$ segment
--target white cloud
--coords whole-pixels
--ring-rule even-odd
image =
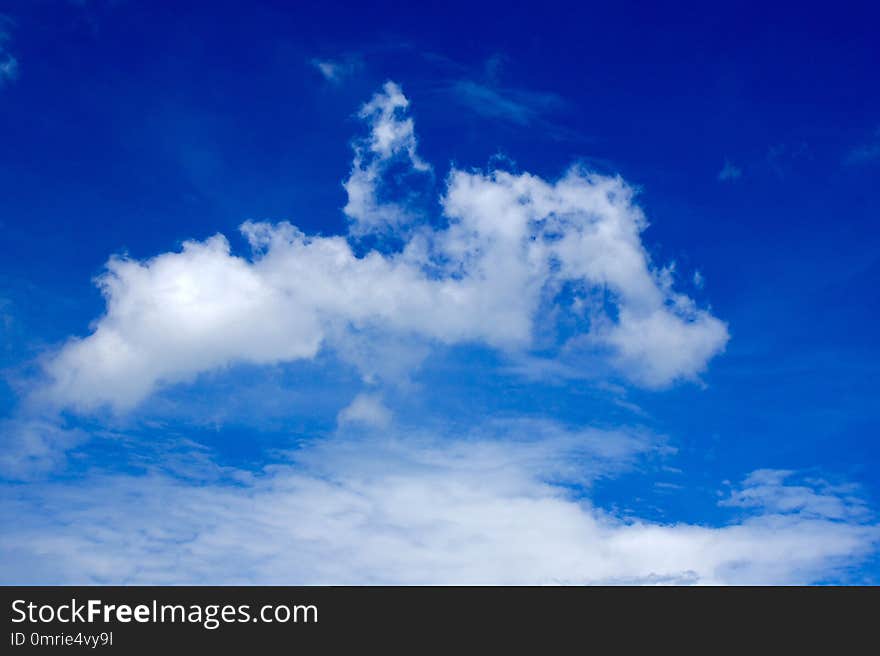
[[[0,477],[15,480],[27,480],[61,467],[66,460],[66,451],[86,439],[86,434],[79,430],[65,428],[56,421],[50,421],[35,417],[19,417],[0,420]]]
[[[390,81],[360,110],[359,117],[370,125],[370,133],[367,138],[355,141],[354,146],[355,155],[350,176],[344,185],[349,200],[343,210],[351,220],[351,230],[354,235],[402,229],[416,217],[406,204],[379,199],[379,188],[383,181],[383,175],[390,166],[401,163],[417,175],[430,172],[430,166],[418,156],[413,120],[405,115],[409,102],[398,85]]]
[[[541,115],[547,112],[564,108],[566,104],[562,98],[553,93],[532,92],[514,89],[505,89],[489,84],[480,83],[472,80],[460,80],[451,85],[451,92],[458,101],[473,111],[490,119],[504,119],[521,126],[527,126],[538,120]]]
[[[386,427],[391,423],[392,413],[383,403],[381,397],[375,394],[361,393],[337,415],[339,425],[360,424],[373,427]]]
[[[729,337],[724,323],[673,289],[672,268],[655,269],[640,239],[647,221],[633,199],[634,192],[621,178],[602,176],[576,167],[554,182],[524,172],[451,170],[440,202],[447,227],[433,228],[409,211],[409,204],[379,198],[387,166],[405,164],[416,176],[430,169],[417,155],[413,120],[405,116],[408,101],[398,86],[389,82],[360,112],[371,128],[368,138],[355,144],[354,171],[346,184],[353,235],[393,231],[403,246],[393,253],[373,250],[357,257],[345,236],[307,236],[290,224],[246,223],[241,227],[253,250],[249,258],[233,255],[224,236],[185,243],[180,252],[165,253],[143,262],[113,257],[99,281],[108,308],[88,337],[70,340],[45,366],[52,382],[45,394],[58,404],[90,411],[106,403],[120,411],[132,407],[159,386],[192,379],[200,373],[239,362],[265,364],[314,357],[323,346],[362,359],[368,351],[357,340],[398,341],[418,355],[416,344],[478,342],[515,354],[526,354],[533,343],[536,326],[566,312],[581,326],[570,345],[603,353],[622,375],[643,386],[658,387],[698,376],[710,358],[722,351]],[[562,289],[572,289],[573,301],[561,301]]]
[[[0,535],[0,579],[4,583],[200,583],[346,584],[481,583],[525,584],[568,583],[803,583],[823,579],[871,552],[880,537],[877,526],[839,509],[858,504],[828,488],[815,493],[838,501],[797,508],[772,502],[755,507],[750,515],[720,527],[626,519],[595,507],[584,494],[597,478],[630,466],[658,445],[643,435],[591,430],[571,431],[547,422],[514,423],[455,439],[413,435],[316,443],[295,454],[296,464],[276,464],[259,473],[229,472],[225,483],[215,477],[182,480],[156,471],[145,475],[94,475],[80,482],[7,491],[0,518],[17,529]],[[732,494],[731,500],[761,496],[768,483],[783,497],[790,492],[782,480],[771,483],[758,472]]]
[[[12,25],[12,21],[4,15],[0,14],[0,89],[7,83],[14,81],[18,78],[19,72],[19,63],[16,57],[11,54],[8,50],[7,45],[10,39],[10,34],[8,28]]]
[[[875,160],[880,159],[880,127],[877,127],[869,140],[851,149],[845,158],[844,162],[851,165],[868,163]]]
[[[352,75],[360,69],[362,65],[361,61],[358,57],[352,56],[336,60],[326,59],[313,59],[311,62],[312,66],[329,82],[336,84],[340,84],[344,79]]]
[[[186,242],[181,253],[166,253],[144,263],[118,258],[111,259],[99,283],[107,301],[107,311],[89,338],[71,340],[47,366],[53,380],[52,395],[73,405],[88,408],[106,401],[118,408],[130,407],[150,393],[159,381],[168,383],[189,380],[198,373],[236,362],[268,363],[312,357],[317,353],[323,334],[315,311],[299,311],[282,290],[271,286],[251,263],[230,255],[227,239],[219,235],[203,242]]]
[[[793,169],[796,164],[806,159],[811,159],[812,155],[809,146],[804,142],[793,144],[782,143],[773,145],[769,147],[766,158],[766,163],[771,171],[780,178],[785,178]]]
[[[660,306],[648,313],[634,312],[628,308],[621,308],[617,324],[608,330],[604,338],[614,349],[613,361],[635,381],[649,387],[662,387],[674,381],[693,377],[694,373],[702,370],[707,362],[728,339],[727,330],[724,324],[706,312],[691,310],[683,317]]]
[[[3,58],[0,62],[0,87],[7,81],[14,81],[18,76],[18,62],[16,58],[9,54],[0,52],[0,58]]]
[[[728,160],[726,159],[723,167],[717,176],[719,181],[734,181],[742,176],[742,169],[736,166]]]
[[[339,71],[337,63],[327,60],[313,60],[312,63],[315,68],[329,81],[338,81]]]
[[[806,479],[799,484],[785,483],[795,475],[793,471],[764,469],[753,472],[745,479],[742,489],[731,492],[730,497],[722,501],[722,505],[745,508],[759,508],[782,514],[796,512],[804,516],[821,517],[840,520],[867,516],[869,512],[863,500],[856,496],[857,488],[851,485],[835,485],[821,479]]]

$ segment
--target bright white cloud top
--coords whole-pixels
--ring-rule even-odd
[[[417,184],[401,190],[386,178],[432,176],[431,167],[420,158],[408,101],[399,86],[389,82],[359,112],[370,128],[367,138],[354,142],[355,157],[347,188],[350,236],[308,236],[289,223],[244,223],[242,230],[252,248],[248,258],[233,253],[225,236],[186,242],[180,252],[163,253],[143,262],[114,256],[99,281],[107,309],[88,337],[70,340],[45,366],[52,381],[49,394],[58,405],[89,411],[107,405],[120,412],[132,408],[160,386],[191,380],[198,374],[236,363],[267,364],[314,358],[322,348],[345,350],[354,330],[442,344],[481,343],[510,354],[527,353],[533,346],[537,326],[565,313],[580,327],[557,344],[559,351],[590,353],[639,386],[659,387],[696,377],[729,340],[725,323],[675,289],[670,269],[654,267],[640,238],[647,222],[625,181],[573,167],[560,180],[548,181],[532,174],[451,169],[440,200],[443,216],[433,222],[418,209]],[[401,247],[356,254],[348,240],[371,235],[396,238]]]

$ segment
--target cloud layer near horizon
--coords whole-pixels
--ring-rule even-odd
[[[616,583],[785,584],[814,582],[870,553],[880,536],[854,488],[795,478],[792,472],[759,470],[727,494],[721,504],[750,511],[721,527],[648,521],[602,510],[591,503],[590,490],[598,480],[630,470],[652,454],[662,457],[664,445],[645,431],[574,429],[543,420],[491,423],[462,437],[414,432],[350,433],[314,443],[259,472],[227,468],[196,459],[170,473],[165,467],[150,467],[144,475],[93,473],[87,483],[58,483],[37,489],[6,490],[1,519],[17,531],[0,536],[0,579],[3,583],[232,584],[411,584],[422,583],[569,584]]]
[[[507,353],[526,353],[533,348],[536,328],[558,334],[553,322],[564,315],[575,329],[555,340],[556,352],[590,353],[636,384],[653,388],[696,377],[729,340],[726,324],[674,289],[671,269],[654,268],[640,238],[647,221],[633,200],[634,192],[621,178],[602,176],[575,166],[555,182],[525,172],[451,170],[447,176],[439,227],[419,210],[418,183],[402,191],[385,180],[432,175],[431,167],[418,156],[413,120],[407,114],[409,102],[397,85],[389,81],[359,113],[370,129],[366,137],[354,142],[355,158],[346,187],[351,231],[348,236],[308,236],[289,223],[246,222],[241,228],[252,250],[247,257],[233,254],[224,235],[184,243],[181,251],[161,254],[142,262],[113,256],[98,282],[106,300],[106,311],[88,337],[71,339],[45,366],[51,381],[46,395],[57,405],[89,412],[107,404],[117,411],[131,409],[159,386],[192,380],[197,374],[236,363],[270,364],[314,357],[322,347],[345,352],[353,333],[364,332],[444,344],[479,342]],[[398,240],[400,248],[372,249],[358,256],[351,242],[370,235]]]

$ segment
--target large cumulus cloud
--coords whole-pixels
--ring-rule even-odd
[[[106,310],[88,337],[71,339],[47,364],[50,397],[59,405],[90,410],[106,404],[123,411],[137,404],[160,385],[189,380],[200,373],[238,362],[266,364],[314,357],[322,347],[344,349],[353,332],[442,344],[476,342],[511,353],[527,353],[533,346],[537,326],[565,314],[576,329],[555,344],[596,353],[631,382],[653,388],[697,377],[712,357],[723,350],[729,337],[725,323],[675,289],[670,270],[653,266],[640,237],[647,223],[626,181],[575,167],[551,182],[529,173],[451,169],[439,200],[443,216],[428,221],[412,198],[418,185],[391,194],[385,178],[432,175],[432,168],[418,156],[413,119],[407,115],[409,102],[398,85],[387,83],[360,112],[370,132],[354,143],[355,159],[346,187],[350,234],[337,236],[306,235],[290,223],[247,222],[240,227],[252,250],[245,255],[233,253],[224,235],[184,243],[182,249],[141,261],[113,256],[98,281],[106,300]],[[393,235],[400,247],[353,249],[368,235]]]

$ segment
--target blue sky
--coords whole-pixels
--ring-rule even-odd
[[[745,3],[653,9],[641,3],[542,3],[540,9],[467,4],[415,9],[402,4],[177,3],[48,0],[0,3],[0,368],[0,493],[3,497],[0,580],[9,583],[556,583],[630,582],[775,583],[878,583],[880,477],[877,397],[880,255],[880,99],[876,12],[866,5],[779,7]]]

